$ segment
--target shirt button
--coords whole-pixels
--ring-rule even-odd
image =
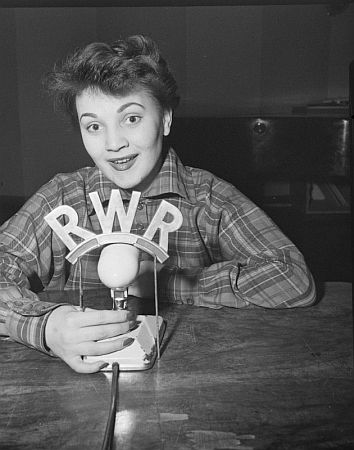
[[[137,208],[138,210],[142,210],[144,207],[145,203],[141,201],[140,203],[139,201]]]

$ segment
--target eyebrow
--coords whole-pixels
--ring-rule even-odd
[[[137,102],[129,102],[127,103],[122,105],[117,111],[119,113],[120,113],[124,110],[133,105],[136,105],[144,109],[146,108],[141,104]]]
[[[122,112],[129,107],[133,105],[139,106],[145,110],[145,107],[141,104],[137,102],[129,102],[127,103],[122,105],[118,108],[117,113],[121,113]],[[89,117],[96,118],[98,117],[96,114],[87,112],[88,113],[84,113],[80,116],[80,120],[84,117]]]

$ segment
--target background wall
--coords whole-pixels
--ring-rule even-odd
[[[41,76],[52,67],[53,63],[75,47],[96,40],[110,41],[122,36],[135,33],[147,33],[157,40],[173,69],[179,84],[182,100],[178,116],[236,117],[242,115],[290,115],[293,106],[335,97],[348,97],[348,63],[354,59],[354,5],[350,4],[348,8],[338,15],[328,16],[324,5],[232,6],[222,7],[146,7],[68,8],[0,9],[0,51],[2,66],[0,73],[0,128],[1,136],[0,195],[30,195],[53,175],[60,171],[70,171],[91,163],[82,146],[80,138],[58,114],[54,114],[52,105],[41,90]]]

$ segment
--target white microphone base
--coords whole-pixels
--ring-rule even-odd
[[[117,361],[120,371],[139,371],[149,369],[154,365],[157,355],[156,336],[159,336],[159,344],[162,340],[166,325],[165,321],[160,316],[148,315],[137,315],[137,327],[125,334],[113,339],[120,339],[133,338],[134,342],[129,346],[118,351],[106,355],[92,356],[84,356],[83,359],[88,362],[99,361],[106,361],[110,365],[100,370],[105,371],[112,371],[112,364]]]

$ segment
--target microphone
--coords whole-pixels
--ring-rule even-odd
[[[133,245],[122,243],[107,245],[102,249],[97,268],[99,277],[102,283],[111,289],[111,293],[113,309],[127,309],[127,304],[128,288],[134,281],[138,275],[140,266],[139,257],[139,250]]]
[[[72,264],[79,262],[79,276],[80,308],[84,311],[80,257],[95,249],[102,248],[97,267],[98,276],[102,283],[111,290],[112,304],[113,309],[127,309],[128,288],[139,275],[140,265],[140,252],[144,252],[153,257],[154,265],[154,285],[155,315],[138,315],[136,327],[125,334],[134,339],[133,344],[128,347],[104,356],[105,360],[111,364],[102,370],[112,370],[113,362],[118,362],[120,370],[145,370],[153,366],[156,357],[160,359],[160,344],[166,325],[165,321],[158,314],[157,263],[163,264],[168,258],[168,237],[170,233],[175,232],[182,226],[183,218],[181,211],[175,206],[165,200],[161,201],[143,235],[131,233],[132,226],[138,206],[141,193],[136,191],[132,192],[128,207],[124,205],[119,189],[112,189],[109,201],[105,211],[97,191],[89,193],[90,198],[98,219],[102,233],[97,233],[79,226],[79,215],[71,205],[59,205],[43,218],[69,250],[66,259]],[[84,355],[83,358],[88,361],[102,360],[102,355]],[[120,231],[113,231],[116,217],[118,219]],[[158,244],[154,239],[158,232]],[[61,216],[65,216],[66,220],[60,220]],[[82,241],[77,243],[77,237]]]

